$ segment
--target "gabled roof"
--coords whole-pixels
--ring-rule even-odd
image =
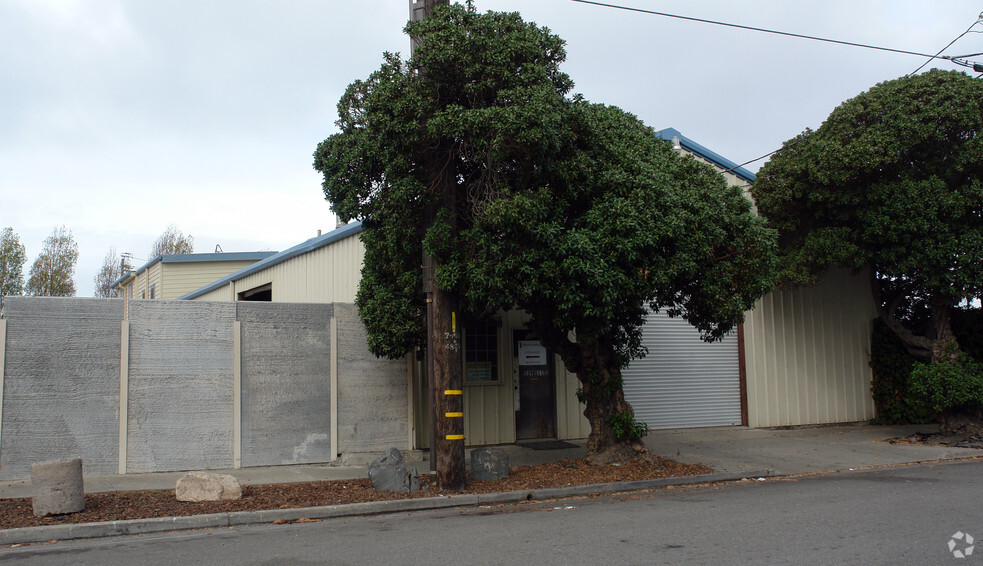
[[[360,233],[363,229],[361,222],[355,221],[344,226],[306,241],[233,273],[206,286],[177,298],[180,300],[188,300],[193,299],[246,277],[262,270],[286,261],[294,257],[304,254],[346,238]]]
[[[217,253],[179,254],[170,254],[158,255],[136,270],[124,273],[120,278],[113,282],[112,287],[116,287],[128,278],[133,277],[142,273],[158,262],[163,263],[190,263],[236,261],[258,261],[269,257],[277,253],[273,251],[264,251],[262,252],[239,252]]]
[[[686,137],[677,130],[673,128],[667,128],[656,132],[656,134],[659,138],[672,141],[674,137],[679,139],[680,144],[682,148],[723,169],[748,182],[753,183],[756,177],[753,173],[731,161]]]

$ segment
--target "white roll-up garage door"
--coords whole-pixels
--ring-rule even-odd
[[[736,330],[719,342],[707,343],[701,340],[698,332],[682,318],[670,318],[663,313],[650,314],[643,330],[643,344],[649,349],[646,358],[634,361],[623,372],[625,396],[634,408],[636,418],[645,422],[654,429],[736,425],[742,424],[738,342]]]

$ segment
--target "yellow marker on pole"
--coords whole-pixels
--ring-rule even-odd
[[[452,312],[452,333],[456,333],[456,312]]]
[[[463,395],[463,390],[445,390],[444,393],[446,395]]]
[[[444,417],[451,418],[460,418],[464,416],[463,412],[446,412]]]
[[[451,435],[446,435],[445,439],[450,440],[463,440],[465,435],[461,434],[453,434]]]

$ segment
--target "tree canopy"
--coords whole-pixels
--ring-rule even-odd
[[[709,166],[678,155],[648,127],[626,112],[569,95],[573,81],[558,69],[565,57],[562,39],[513,13],[480,13],[457,5],[437,8],[431,17],[406,27],[421,43],[408,63],[388,53],[380,70],[350,86],[339,103],[338,132],[318,145],[314,165],[324,176],[323,190],[339,217],[362,219],[366,252],[357,302],[374,354],[398,358],[424,343],[424,307],[420,264],[422,249],[432,257],[436,285],[455,294],[472,317],[487,316],[501,309],[522,308],[531,315],[530,327],[579,377],[591,427],[590,452],[624,449],[632,440],[617,432],[611,422],[632,422],[632,407],[624,400],[620,372],[631,358],[641,356],[640,331],[648,307],[684,317],[712,341],[726,333],[773,283],[775,233],[750,213],[750,203]],[[451,197],[438,188],[450,182]]]
[[[27,294],[38,296],[52,296],[73,297],[76,293],[76,287],[73,279],[79,254],[78,246],[73,237],[71,231],[62,226],[55,229],[50,236],[44,240],[42,251],[32,265],[26,287]]]
[[[782,272],[787,280],[798,283],[812,282],[827,266],[840,265],[852,268],[871,266],[884,293],[876,294],[881,316],[914,353],[941,355],[941,344],[950,340],[948,310],[966,299],[983,296],[983,83],[961,72],[933,70],[924,74],[883,82],[838,106],[817,131],[808,130],[788,142],[760,171],[752,190],[760,212],[779,229]]]
[[[150,255],[151,259],[161,255],[170,255],[189,254],[194,252],[194,238],[190,235],[186,235],[172,223],[165,230],[157,239],[153,245]]]
[[[0,233],[0,306],[2,306],[2,299],[7,296],[22,295],[24,286],[24,266],[26,262],[26,253],[25,248],[12,228],[6,227]]]
[[[94,278],[95,289],[94,293],[96,297],[112,298],[117,296],[117,290],[113,288],[113,284],[124,274],[123,261],[118,255],[115,247],[111,247],[104,259],[103,263],[100,270]]]

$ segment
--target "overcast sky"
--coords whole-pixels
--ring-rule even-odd
[[[111,246],[134,255],[138,267],[146,261],[153,241],[171,224],[195,238],[196,252],[282,250],[335,226],[311,162],[316,144],[335,131],[335,105],[348,84],[378,68],[383,51],[408,52],[408,38],[401,33],[408,15],[408,0],[210,0],[0,0],[0,227],[12,227],[28,250],[24,276],[55,226],[70,228],[81,250],[75,279],[79,296],[92,296],[94,277]],[[695,141],[738,163],[764,155],[808,127],[817,128],[836,105],[878,83],[913,72],[925,58],[747,31],[560,0],[476,0],[478,10],[517,11],[567,40],[566,70],[588,100],[620,106],[656,129],[674,127]],[[983,0],[730,0],[622,0],[621,5],[934,55],[973,24],[983,10]],[[983,34],[969,33],[944,52],[950,56],[983,52]],[[942,60],[925,67],[961,68]],[[763,160],[747,166],[755,172]]]

